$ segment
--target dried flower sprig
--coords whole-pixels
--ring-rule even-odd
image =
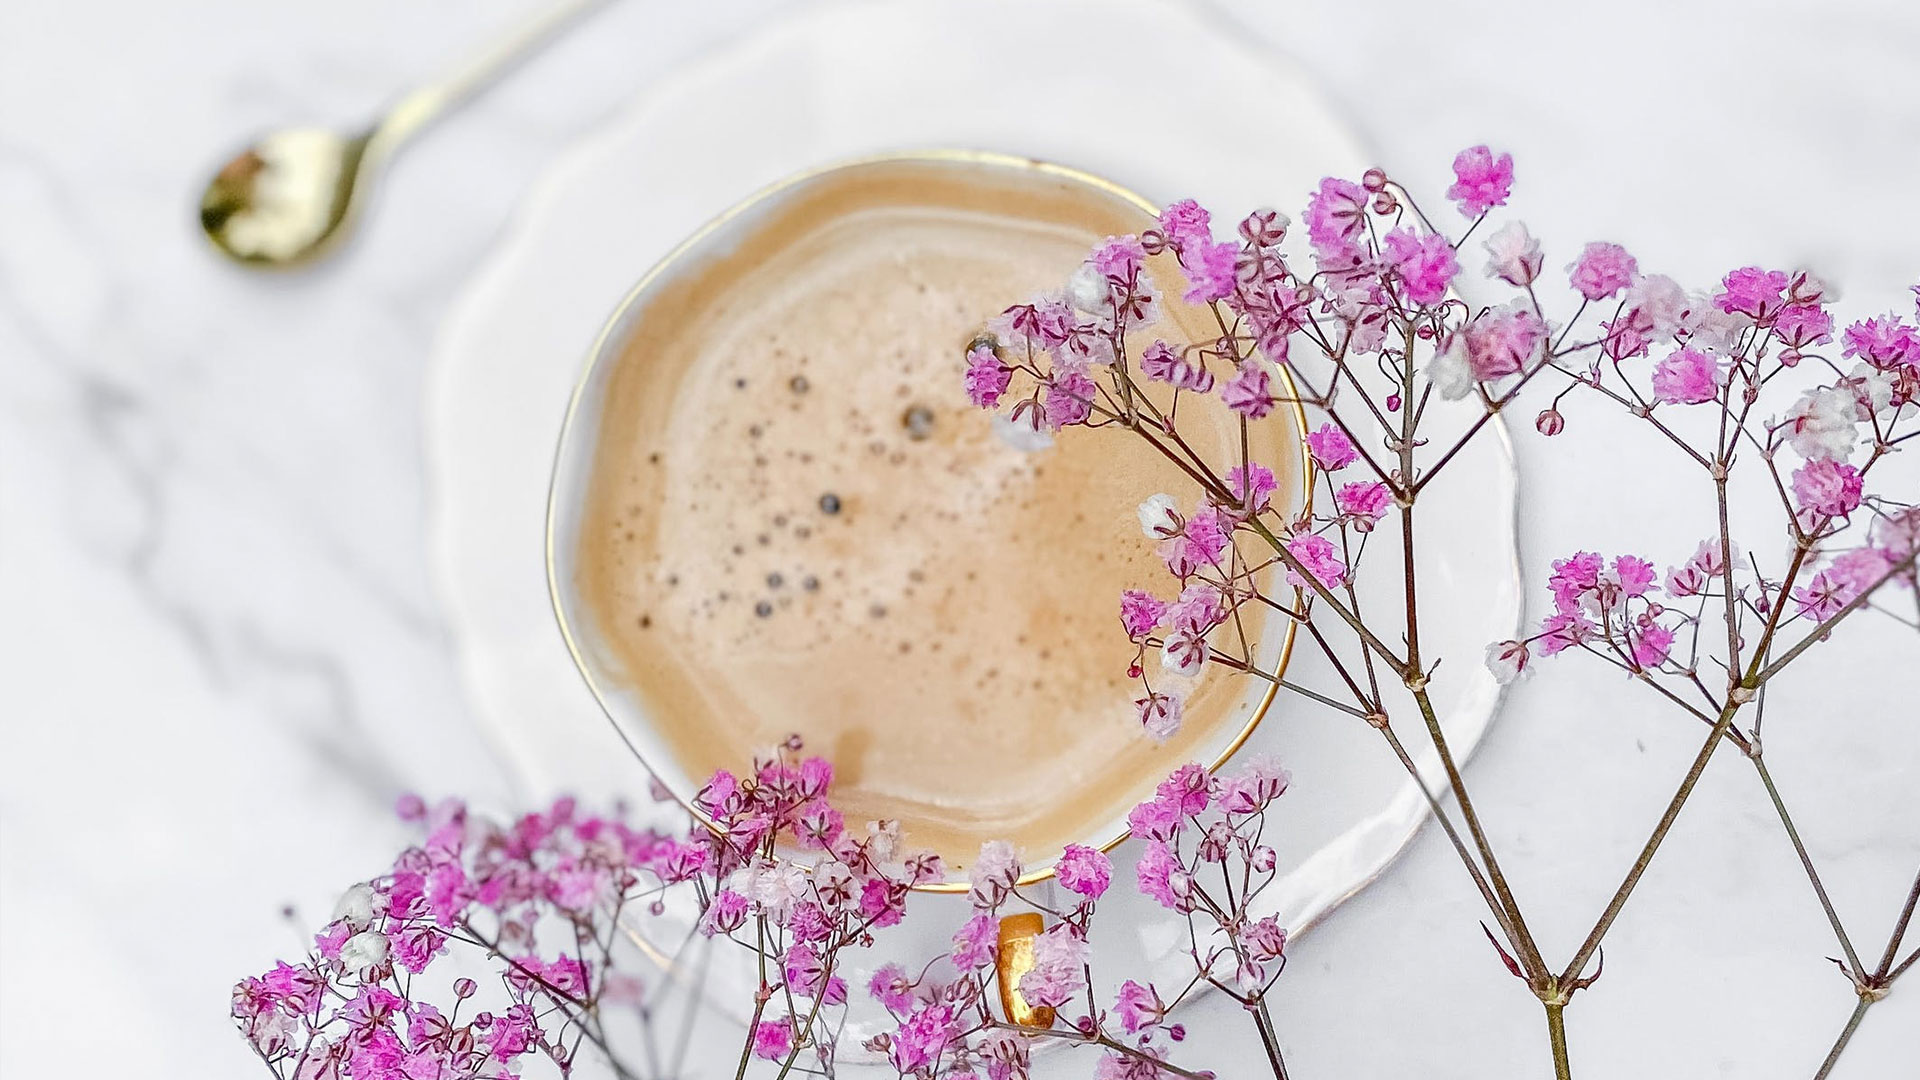
[[[898,825],[884,821],[850,833],[829,801],[832,768],[820,758],[799,758],[797,739],[741,776],[717,772],[696,800],[703,817],[677,837],[580,812],[569,799],[502,827],[451,800],[429,810],[415,798],[402,801],[402,816],[424,826],[426,839],[402,852],[389,872],[349,889],[305,958],[238,983],[231,1014],[262,1062],[281,1080],[502,1080],[543,1062],[557,1075],[571,1077],[587,1044],[618,1078],[678,1074],[633,1063],[608,1034],[608,1014],[631,1009],[650,1038],[646,992],[623,942],[627,920],[657,918],[682,901],[693,903],[698,932],[745,947],[759,968],[750,1021],[731,1068],[735,1077],[833,1073],[850,995],[843,969],[848,951],[873,947],[878,932],[902,921],[911,886],[944,877],[936,856],[901,852]],[[1098,901],[1112,885],[1112,866],[1103,852],[1073,845],[1057,863],[1056,877],[1075,905],[1062,911],[1024,889],[1018,855],[1004,841],[987,844],[969,874],[972,915],[952,934],[950,951],[913,965],[884,964],[863,988],[893,1019],[893,1028],[864,1041],[864,1051],[902,1076],[1026,1080],[1034,1043],[1059,1042],[1099,1048],[1101,1080],[1212,1077],[1165,1060],[1185,1031],[1166,1014],[1202,984],[1218,985],[1253,1011],[1277,1069],[1280,1050],[1262,997],[1284,965],[1285,929],[1251,909],[1274,875],[1275,854],[1261,839],[1269,807],[1287,789],[1285,772],[1256,761],[1223,777],[1186,765],[1134,812],[1143,834],[1155,836],[1138,876],[1141,890],[1188,916],[1196,975],[1166,998],[1148,982],[1125,981],[1110,1011],[1097,1005],[1088,940]],[[1020,967],[1000,948],[1003,915],[1041,911],[1055,922],[1030,939]],[[1021,1011],[1009,1010],[994,989],[1004,981],[1015,987]],[[1207,866],[1218,867],[1224,893],[1194,880]],[[1085,1011],[1064,1027],[1053,1020],[1078,1001]]]
[[[1136,589],[1120,597],[1120,623],[1133,644],[1139,722],[1148,735],[1164,739],[1182,724],[1182,682],[1211,663],[1259,677],[1372,724],[1416,782],[1422,779],[1394,724],[1408,703],[1441,763],[1454,809],[1427,798],[1500,931],[1493,943],[1544,1006],[1557,1075],[1570,1075],[1562,1015],[1568,1001],[1600,975],[1587,969],[1723,740],[1753,760],[1846,949],[1863,1010],[1905,966],[1890,961],[1870,970],[1855,959],[1760,755],[1759,716],[1767,683],[1890,585],[1914,581],[1915,494],[1874,489],[1875,468],[1916,434],[1920,330],[1893,313],[1847,326],[1837,359],[1825,288],[1811,275],[1742,267],[1705,294],[1645,273],[1619,244],[1589,243],[1568,270],[1572,313],[1561,320],[1541,298],[1544,253],[1523,224],[1509,221],[1482,241],[1486,276],[1515,290],[1510,302],[1477,308],[1454,296],[1468,240],[1511,195],[1512,158],[1475,146],[1456,157],[1451,198],[1466,224],[1450,237],[1399,183],[1376,168],[1357,181],[1326,178],[1306,203],[1304,251],[1285,216],[1265,209],[1240,220],[1236,240],[1216,240],[1210,213],[1189,200],[1168,205],[1152,230],[1103,242],[1062,289],[1009,308],[968,351],[965,384],[974,402],[1039,437],[1082,426],[1142,439],[1197,487],[1190,503],[1159,493],[1139,505],[1141,525],[1172,578],[1171,598]],[[1534,660],[1576,647],[1614,664],[1708,724],[1710,734],[1616,893],[1564,967],[1550,967],[1532,935],[1461,775],[1430,695],[1439,659],[1423,652],[1417,509],[1462,452],[1532,385],[1560,382],[1534,426],[1547,437],[1565,430],[1564,399],[1584,393],[1614,401],[1701,470],[1721,528],[1661,585],[1650,559],[1580,553],[1553,566],[1554,611],[1532,637],[1490,645],[1486,663],[1503,682],[1532,671]],[[1275,501],[1274,469],[1250,456],[1247,426],[1295,403],[1314,414],[1305,438],[1321,484],[1313,509],[1291,513]],[[1332,666],[1334,686],[1299,686],[1257,661],[1257,629],[1269,615],[1293,621]],[[1218,333],[1188,342],[1147,341],[1165,304],[1145,269],[1153,258],[1169,258]],[[1733,535],[1729,502],[1736,493],[1778,502],[1788,545],[1779,563],[1736,554],[1771,547]],[[1225,409],[1240,426],[1239,455],[1211,461],[1181,422],[1182,409]],[[1368,550],[1398,549],[1387,571],[1365,572]],[[1398,594],[1385,608],[1363,598],[1362,584]],[[1756,721],[1743,733],[1734,720],[1751,705]],[[1740,478],[1758,473],[1764,490],[1745,492]],[[1286,589],[1262,575],[1278,567]]]

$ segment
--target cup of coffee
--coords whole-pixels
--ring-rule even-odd
[[[1126,813],[1180,762],[1221,763],[1247,740],[1273,700],[1275,684],[1212,670],[1190,688],[1182,731],[1158,744],[1139,731],[1117,603],[1122,589],[1172,587],[1135,517],[1141,499],[1163,489],[1190,498],[1192,482],[1140,440],[1070,429],[1044,450],[1014,424],[970,407],[960,380],[966,347],[993,313],[1065,281],[1099,239],[1152,227],[1151,204],[1101,178],[1032,160],[975,152],[930,152],[861,160],[793,177],[757,194],[698,231],[644,276],[607,321],[575,390],[557,450],[547,517],[547,567],[555,612],[578,669],[626,742],[677,800],[689,806],[707,776],[796,734],[836,766],[835,802],[850,820],[899,819],[910,845],[940,852],[957,884],[984,840],[1009,839],[1040,877],[1069,842],[1109,848],[1126,837]],[[1245,432],[1252,455],[1283,479],[1276,505],[1301,505],[1308,490],[1300,413],[1282,409]],[[1210,461],[1237,454],[1243,430],[1212,398],[1181,401],[1182,429]],[[1181,283],[1163,267],[1160,337],[1198,341],[1220,332],[1209,310],[1180,306]],[[1281,615],[1237,630],[1266,671],[1285,661],[1293,625]]]

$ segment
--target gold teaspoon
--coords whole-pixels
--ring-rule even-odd
[[[240,264],[255,268],[281,268],[308,262],[334,248],[356,218],[368,188],[403,143],[533,53],[572,20],[609,0],[564,0],[444,80],[414,90],[371,127],[354,135],[318,128],[281,129],[261,137],[221,167],[208,183],[200,205],[201,227],[215,246]]]

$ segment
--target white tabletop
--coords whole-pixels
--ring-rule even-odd
[[[192,207],[206,168],[248,132],[283,123],[351,120],[537,7],[530,0],[138,3],[97,1],[0,7],[0,688],[0,1076],[250,1076],[258,1069],[224,1017],[230,983],[303,944],[275,915],[284,903],[318,914],[342,883],[377,870],[402,836],[386,808],[406,788],[512,801],[510,775],[474,737],[424,551],[420,372],[445,306],[547,160],[675,66],[789,7],[766,0],[674,5],[624,0],[403,156],[358,242],[316,273],[268,280],[234,271],[201,247]],[[1906,192],[1920,167],[1920,8],[1895,1],[1822,5],[1818,14],[1653,0],[1575,7],[1524,3],[1322,5],[1234,0],[1220,14],[1319,75],[1390,169],[1437,188],[1455,149],[1484,140],[1514,151],[1520,167],[1515,205],[1563,265],[1584,239],[1617,239],[1652,268],[1701,284],[1736,264],[1814,265],[1839,284],[1852,313],[1903,306],[1920,269],[1920,212]],[[1581,1076],[1809,1076],[1852,1006],[1826,927],[1757,784],[1732,758],[1718,762],[1608,944],[1606,977],[1568,1013]],[[1475,895],[1431,830],[1385,878],[1296,945],[1278,1006],[1296,1077],[1531,1076],[1546,1072],[1539,1008],[1488,952]],[[1564,957],[1584,934],[1690,758],[1699,733],[1598,670],[1569,663],[1518,689],[1469,775],[1546,951]],[[1857,662],[1809,666],[1769,720],[1773,766],[1851,929],[1875,954],[1920,858],[1920,818],[1911,805],[1920,743]],[[1640,549],[1669,562],[1703,532],[1698,500],[1658,455],[1614,454],[1620,424],[1591,413],[1552,446],[1521,438],[1524,554],[1534,571],[1574,546]],[[1837,1076],[1904,1075],[1920,1051],[1920,992],[1899,990],[1871,1014]],[[1242,1023],[1213,1000],[1191,1022],[1210,1047]],[[1887,640],[1876,658],[1911,661],[1912,640]],[[1194,1058],[1231,1076],[1255,1065],[1246,1060]]]

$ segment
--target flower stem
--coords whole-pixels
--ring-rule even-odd
[[[1288,1080],[1288,1076],[1275,1028],[1263,996],[1253,1011],[1254,1019],[1276,1080]]]
[[[1564,1002],[1546,1002],[1545,1006],[1550,1044],[1553,1057],[1556,1080],[1571,1080],[1571,1072],[1563,1016]]]
[[[1865,971],[1831,901],[1779,792],[1764,762],[1762,753],[1757,750],[1749,756],[1776,810],[1780,820],[1807,874],[1809,881],[1846,956],[1855,977],[1863,976]]]
[[[1826,1080],[1864,1018],[1865,1013],[1875,999],[1870,995],[1862,994],[1844,1027],[1833,1046],[1816,1073],[1814,1080]]]

